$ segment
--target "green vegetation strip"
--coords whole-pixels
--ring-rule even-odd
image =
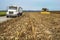
[[[6,14],[6,12],[0,12],[0,16],[5,16]]]

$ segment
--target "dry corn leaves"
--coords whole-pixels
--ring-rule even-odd
[[[23,16],[12,19],[5,22],[1,24],[0,25],[0,40],[4,39],[5,40],[60,40],[60,15],[59,17],[60,14],[53,14],[47,15],[43,15],[38,12],[26,12]]]

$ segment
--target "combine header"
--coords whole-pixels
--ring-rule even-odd
[[[41,14],[50,14],[50,13],[47,8],[42,8]]]

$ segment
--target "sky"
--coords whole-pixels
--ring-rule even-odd
[[[7,10],[9,8],[6,8],[10,5],[15,5],[20,6],[24,9],[22,10],[41,10],[43,8],[48,8],[50,10],[60,10],[60,7],[59,3],[60,5],[60,0],[0,0],[0,10]]]

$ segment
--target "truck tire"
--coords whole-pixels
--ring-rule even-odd
[[[20,13],[20,16],[22,16],[22,13]]]
[[[5,16],[8,18],[10,16]]]
[[[18,13],[17,15],[18,17],[23,15],[21,14],[23,13]]]

